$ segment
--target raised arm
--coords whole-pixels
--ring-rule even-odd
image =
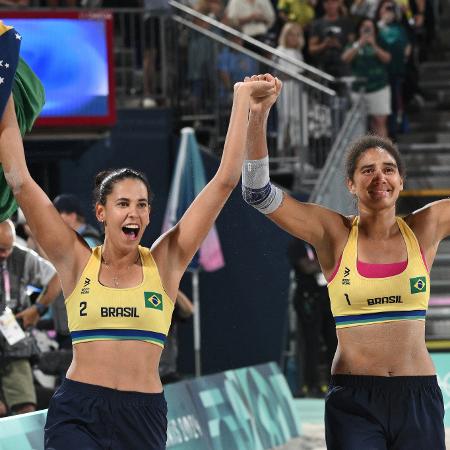
[[[32,233],[58,271],[61,275],[77,272],[79,260],[84,252],[88,252],[77,238],[76,233],[64,223],[48,197],[32,178],[26,164],[22,140],[18,126],[12,96],[10,97],[0,122],[0,160],[3,166],[6,180],[25,216]]]
[[[426,259],[428,267],[431,268],[439,245],[442,240],[450,236],[450,199],[442,199],[429,204],[407,216],[405,219],[408,224],[416,236]]]
[[[217,217],[239,180],[243,161],[248,119],[248,114],[251,95],[260,96],[269,94],[275,90],[275,81],[257,81],[252,83],[237,83],[234,88],[234,97],[230,120],[222,157],[219,167],[215,175],[194,201],[177,224],[157,241],[152,248],[152,252],[157,262],[161,275],[169,290],[178,289],[178,283],[189,263],[214,223]]]
[[[348,219],[336,212],[315,204],[299,202],[286,193],[281,193],[280,188],[271,187],[271,192],[269,193],[268,153],[266,137],[266,128],[269,111],[276,99],[281,89],[281,82],[277,80],[277,92],[264,98],[252,98],[246,145],[247,151],[247,158],[243,167],[243,188],[244,198],[252,197],[252,192],[256,197],[260,195],[267,196],[267,198],[256,198],[254,204],[274,222],[289,233],[313,245],[319,254],[323,270],[334,267],[340,251],[348,235]],[[260,173],[255,177],[254,166]],[[272,79],[271,75],[265,75],[265,79]],[[279,191],[274,194],[274,189]],[[260,205],[265,205],[262,210]],[[329,251],[336,248],[336,251]],[[253,171],[253,175],[249,174]]]

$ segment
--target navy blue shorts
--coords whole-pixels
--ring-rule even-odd
[[[45,428],[45,450],[54,450],[164,450],[166,446],[167,424],[167,405],[163,393],[152,394],[135,392],[121,391],[100,386],[65,379],[53,396],[50,402]]]
[[[328,450],[445,450],[444,409],[442,394],[437,382],[436,376],[401,376],[395,377],[334,375],[331,379],[329,390],[326,399],[325,414],[326,441]]]

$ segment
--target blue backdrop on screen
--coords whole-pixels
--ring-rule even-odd
[[[46,102],[40,117],[47,117],[60,116],[65,117],[88,116],[105,116],[108,112],[108,97],[109,93],[107,48],[105,24],[103,21],[59,18],[28,18],[24,19],[8,18],[6,23],[15,27],[22,34],[21,55],[40,78],[45,88],[46,94]]]

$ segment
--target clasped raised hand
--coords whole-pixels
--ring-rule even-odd
[[[254,75],[251,77],[246,77],[243,83],[251,88],[250,107],[251,112],[256,113],[263,113],[268,112],[277,99],[282,87],[282,82],[278,79],[269,74],[262,75]]]

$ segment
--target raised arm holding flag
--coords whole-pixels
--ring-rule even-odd
[[[38,78],[19,55],[22,37],[20,33],[12,27],[6,25],[0,20],[0,138],[0,142],[4,141],[1,136],[6,130],[3,124],[4,111],[11,96],[14,100],[15,114],[17,118],[19,133],[15,138],[20,140],[20,133],[23,137],[26,131],[30,131],[35,120],[41,111],[45,101],[44,89]],[[6,182],[2,166],[0,166],[0,222],[10,217],[17,210],[17,204],[11,191]]]

